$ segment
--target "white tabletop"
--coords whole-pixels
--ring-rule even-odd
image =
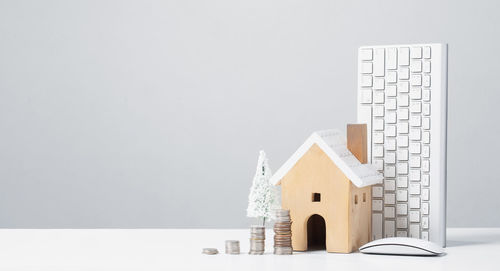
[[[249,230],[154,229],[120,230],[113,229],[99,230],[0,230],[0,270],[66,270],[239,270],[371,270],[418,270],[422,271],[435,270],[500,270],[500,228],[456,228],[448,230],[448,245],[445,256],[437,257],[421,257],[366,255],[358,253],[346,254],[327,253],[323,251],[305,252],[282,256],[272,254],[272,231],[267,232],[267,250],[265,255],[247,255]],[[224,241],[229,239],[240,240],[242,253],[238,255],[224,255]],[[202,247],[214,247],[219,249],[220,255],[201,255]]]

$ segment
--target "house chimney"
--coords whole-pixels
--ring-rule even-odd
[[[347,124],[347,147],[352,154],[363,164],[367,163],[367,124]]]

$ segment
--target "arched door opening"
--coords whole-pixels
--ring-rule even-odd
[[[307,244],[308,250],[326,250],[326,227],[324,218],[320,215],[314,214],[308,219],[307,224]]]

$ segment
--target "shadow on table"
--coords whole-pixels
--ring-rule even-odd
[[[490,233],[484,234],[475,234],[469,237],[469,236],[463,240],[447,240],[447,247],[454,247],[469,246],[478,245],[489,244],[500,243],[500,234],[496,233]]]

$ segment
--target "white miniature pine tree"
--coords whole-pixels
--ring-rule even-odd
[[[267,159],[264,151],[260,151],[257,166],[256,173],[253,180],[253,183],[250,189],[249,200],[247,211],[247,217],[258,217],[262,218],[263,224],[264,227],[265,225],[266,218],[271,219],[275,218],[273,210],[280,209],[281,204],[280,199],[280,193],[278,187],[270,183],[270,179],[272,175],[268,163],[268,159]]]

